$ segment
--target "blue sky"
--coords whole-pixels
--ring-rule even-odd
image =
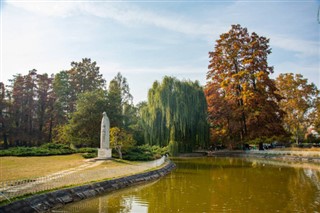
[[[69,69],[71,61],[79,61],[83,58],[88,57],[97,62],[104,77],[109,82],[120,71],[128,80],[135,103],[146,100],[148,90],[156,79],[161,81],[164,75],[176,76],[181,79],[199,80],[201,84],[205,85],[207,68],[209,63],[208,52],[214,50],[214,45],[220,34],[227,32],[232,24],[238,24],[259,35],[269,38],[272,53],[269,57],[269,65],[274,66],[275,72],[271,77],[276,78],[279,73],[292,72],[301,74],[320,87],[320,25],[316,19],[320,1],[166,1],[51,1],[1,1],[1,65],[0,80],[5,82],[17,73],[25,74],[34,67],[40,73],[56,73],[60,71]]]

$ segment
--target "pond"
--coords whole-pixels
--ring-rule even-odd
[[[173,159],[177,166],[171,173],[160,180],[142,185],[136,186],[94,198],[67,205],[58,211],[71,212],[161,212],[272,212],[320,212],[320,166],[301,164],[296,164],[288,165],[284,163],[271,162],[257,159],[252,159],[223,157],[211,158],[208,157],[204,158],[183,158]]]

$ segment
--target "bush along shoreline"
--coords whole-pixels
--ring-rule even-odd
[[[0,156],[16,156],[20,157],[35,156],[45,156],[62,155],[66,155],[78,153],[82,154],[85,159],[97,157],[97,148],[84,147],[82,148],[72,148],[66,144],[52,143],[48,143],[38,147],[14,147],[6,149],[0,150]],[[168,153],[167,146],[162,148],[158,146],[143,145],[139,146],[132,147],[128,149],[123,152],[123,159],[131,161],[148,161],[157,159],[164,155]],[[117,152],[113,152],[113,157],[118,158]]]

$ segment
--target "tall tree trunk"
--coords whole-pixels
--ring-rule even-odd
[[[121,148],[119,148],[117,149],[119,156],[119,158],[122,159],[122,155]]]
[[[4,147],[4,149],[7,149],[8,147],[8,142],[7,135],[4,131],[3,135]]]
[[[53,119],[52,115],[51,113],[50,119],[49,130],[48,137],[48,141],[51,142],[52,142],[52,133]]]

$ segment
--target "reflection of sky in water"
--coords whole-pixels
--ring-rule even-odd
[[[141,200],[136,200],[135,197],[126,197],[128,198],[124,198],[125,202],[126,202],[130,203],[131,207],[130,212],[141,213],[147,213],[148,211],[148,204],[146,203],[141,203]]]
[[[319,213],[320,205],[320,165],[299,163],[297,164],[271,161],[264,159],[226,158],[194,158],[192,159],[175,159],[177,167],[172,173],[157,181],[141,185],[135,186],[92,199],[83,201],[66,206],[61,210],[69,212],[141,212],[245,212],[308,212]]]

